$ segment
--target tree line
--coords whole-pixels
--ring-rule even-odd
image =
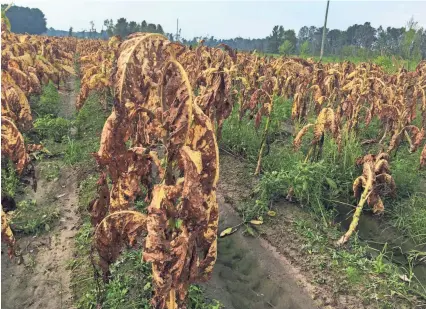
[[[411,59],[415,60],[426,59],[426,30],[418,25],[413,19],[410,19],[405,27],[396,28],[392,27],[385,28],[381,26],[377,28],[373,27],[370,22],[349,26],[346,30],[332,29],[326,29],[326,35],[324,55],[329,56],[352,57],[369,58],[377,56],[400,56],[405,59]],[[297,35],[295,31],[291,29],[285,30],[283,26],[274,26],[270,35],[264,38],[258,39],[243,38],[239,37],[231,39],[217,39],[213,37],[197,37],[190,40],[183,39],[183,43],[192,45],[197,44],[200,40],[204,40],[204,44],[208,46],[213,46],[223,43],[238,50],[251,51],[255,50],[259,52],[288,55],[319,56],[320,52],[323,27],[309,26],[305,26],[300,29]]]
[[[93,21],[89,23],[89,28],[81,31],[75,32],[71,26],[68,31],[51,28],[46,29],[46,18],[40,9],[12,6],[5,13],[11,23],[11,31],[17,33],[44,34],[58,36],[74,36],[82,38],[98,38],[107,39],[111,36],[118,35],[124,38],[135,32],[149,32],[165,34],[171,41],[176,40],[188,45],[196,45],[203,39],[206,46],[215,46],[221,43],[226,44],[233,48],[238,50],[287,55],[319,56],[320,52],[323,27],[309,26],[304,26],[297,32],[292,29],[287,29],[279,25],[274,26],[270,34],[264,38],[244,38],[240,37],[229,39],[218,39],[214,37],[196,37],[189,39],[181,38],[180,31],[175,35],[164,32],[163,27],[159,24],[150,23],[144,20],[139,23],[135,21],[129,21],[125,18],[120,18],[115,22],[111,19],[106,19],[100,31],[95,28]],[[358,57],[364,59],[380,56],[399,56],[405,59],[419,60],[426,59],[426,30],[411,18],[404,27],[373,27],[370,22],[351,25],[346,30],[332,29],[326,29],[326,37],[324,55],[344,58],[351,57]],[[6,5],[2,5],[2,12],[6,6]]]

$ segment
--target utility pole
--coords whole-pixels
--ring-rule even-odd
[[[327,21],[329,5],[330,0],[327,0],[327,4],[325,18],[323,30],[322,39],[320,55],[320,60],[318,61],[321,61],[323,56],[325,40],[326,36],[326,31]]]
[[[177,22],[176,35],[176,39],[174,40],[179,41],[179,21],[177,18]]]

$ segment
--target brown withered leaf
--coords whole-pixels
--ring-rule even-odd
[[[10,227],[8,222],[7,215],[3,210],[3,206],[1,209],[1,240],[8,245],[8,252],[9,258],[13,257],[15,253],[15,246],[16,242],[12,231]]]
[[[30,159],[26,151],[23,137],[11,119],[2,115],[1,120],[1,134],[2,154],[6,155],[9,158],[14,162],[17,172],[21,174],[26,165],[29,163]]]
[[[97,183],[97,191],[98,197],[92,200],[89,204],[88,210],[89,210],[91,218],[91,222],[93,226],[97,226],[105,217],[108,211],[110,194],[107,182],[107,178],[105,173],[102,173]]]
[[[103,271],[104,280],[107,281],[109,273],[109,265],[115,261],[119,255],[124,245],[135,246],[146,229],[147,216],[139,212],[126,210],[127,211],[118,211],[107,216],[100,222],[96,228],[94,236],[94,243],[98,252],[100,261],[99,264]]]

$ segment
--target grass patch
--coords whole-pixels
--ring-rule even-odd
[[[59,178],[60,174],[60,170],[63,165],[60,161],[43,161],[38,164],[38,165],[40,173],[40,176],[48,181],[52,181]]]
[[[11,217],[11,225],[14,231],[20,232],[24,234],[39,234],[43,232],[47,232],[51,230],[52,226],[59,217],[59,210],[53,205],[44,205],[40,207],[35,200],[24,200],[19,202],[16,211],[14,211]]]
[[[346,248],[336,248],[333,244],[341,235],[341,231],[337,226],[325,228],[314,218],[307,218],[299,218],[294,221],[293,226],[296,232],[301,238],[303,243],[302,250],[307,255],[316,256],[310,264],[315,268],[315,272],[321,273],[328,278],[331,274],[338,282],[336,293],[356,295],[363,297],[363,304],[376,304],[378,308],[412,308],[412,306],[425,304],[424,300],[419,299],[418,296],[424,295],[424,289],[419,285],[414,283],[408,284],[401,280],[401,276],[410,274],[392,263],[386,244],[382,247],[382,251],[377,251],[360,242],[357,237],[353,237]],[[322,284],[332,284],[326,281]]]
[[[400,230],[406,235],[407,235],[418,244],[426,244],[426,192],[416,192],[408,198],[393,204],[391,209],[389,210],[391,218],[391,224]]]
[[[34,128],[37,132],[38,136],[42,139],[53,139],[53,141],[58,143],[62,141],[64,137],[68,135],[72,124],[69,120],[59,117],[54,117],[51,115],[48,115],[37,118],[34,123]]]
[[[14,198],[16,194],[20,181],[14,165],[11,160],[5,160],[6,163],[4,169],[2,166],[1,173],[1,193],[2,197],[8,196],[6,197]]]
[[[318,161],[305,160],[305,155],[308,151],[306,146],[302,151],[296,152],[290,147],[291,143],[272,147],[273,152],[264,158],[264,173],[260,179],[258,187],[254,190],[255,202],[249,202],[242,208],[246,218],[259,217],[269,210],[272,203],[276,200],[287,196],[288,192],[292,191],[298,202],[312,210],[323,222],[326,227],[334,220],[327,210],[330,201],[338,201],[346,203],[352,203],[352,181],[359,175],[360,171],[353,163],[361,153],[361,148],[353,136],[344,136],[342,141],[345,145],[343,152],[339,153],[337,144],[330,138],[325,139],[321,155]]]
[[[266,121],[264,116],[258,129],[255,128],[255,119],[250,119],[247,115],[240,121],[237,108],[235,108],[229,118],[225,120],[222,131],[222,136],[220,142],[220,146],[227,150],[244,158],[251,163],[255,164],[257,160],[263,132],[265,127]],[[291,100],[286,100],[281,97],[276,97],[274,103],[274,107],[271,115],[271,119],[268,136],[266,142],[266,147],[265,156],[271,153],[270,148],[272,143],[282,141],[290,133],[285,129],[286,123],[289,119],[291,114]]]
[[[57,116],[59,112],[60,98],[59,92],[53,82],[49,80],[49,83],[43,87],[41,95],[37,101],[34,97],[29,101],[33,103],[32,107],[31,105],[32,110],[38,117],[42,117],[48,115]]]
[[[106,112],[99,103],[99,97],[95,92],[89,96],[84,105],[77,115],[74,123],[76,131],[75,136],[67,136],[64,140],[66,147],[64,160],[67,164],[72,165],[84,163],[94,162],[90,154],[97,151],[99,147],[101,134],[103,126],[108,116]]]

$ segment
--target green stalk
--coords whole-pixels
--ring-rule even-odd
[[[270,119],[272,112],[272,100],[271,102],[271,110],[268,117],[266,121],[265,129],[262,138],[261,146],[260,148],[258,157],[257,166],[254,175],[259,175],[261,166],[261,161],[265,145],[266,139],[269,129]]]
[[[346,243],[356,229],[358,225],[361,213],[364,205],[368,198],[369,194],[369,186],[366,186],[357,205],[352,221],[347,232],[339,239],[337,243],[338,245],[342,245]]]

